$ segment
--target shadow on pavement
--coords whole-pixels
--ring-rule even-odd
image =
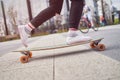
[[[34,61],[44,59],[49,59],[63,57],[70,56],[74,55],[83,54],[94,51],[91,49],[84,49],[86,50],[81,50],[69,52],[66,52],[57,54],[53,54],[45,56],[42,56],[38,57],[38,56],[31,59],[30,60],[30,61]]]

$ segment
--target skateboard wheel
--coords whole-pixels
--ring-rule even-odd
[[[95,43],[93,42],[91,42],[90,45],[91,48],[96,48]]]
[[[97,47],[98,50],[103,51],[105,50],[105,45],[103,44],[98,44]]]
[[[32,58],[32,52],[29,52],[29,58]]]
[[[20,62],[23,63],[27,63],[28,61],[28,56],[23,56],[21,57],[20,58]]]

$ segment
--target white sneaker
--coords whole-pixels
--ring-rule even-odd
[[[80,32],[76,31],[69,31],[68,34],[68,36],[66,40],[67,44],[73,44],[77,43],[84,42],[91,40],[92,38],[88,36],[83,36]]]
[[[22,26],[18,26],[18,29],[19,33],[22,43],[25,47],[28,47],[27,42],[28,38],[30,35],[26,30],[26,28],[25,30],[26,25],[20,25]]]

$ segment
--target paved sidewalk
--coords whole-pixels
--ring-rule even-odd
[[[119,62],[108,57],[103,55],[99,54],[101,52],[96,52],[96,51],[89,48],[89,45],[85,44],[86,45],[81,45],[67,48],[52,50],[45,51],[41,51],[33,52],[33,58],[29,60],[29,62],[25,64],[20,63],[19,58],[22,55],[19,53],[11,52],[1,57],[0,58],[0,80],[120,80],[120,62]],[[48,46],[56,44],[61,44],[65,42],[65,38],[63,35],[59,34],[54,34],[52,35],[44,36],[39,38],[37,41],[33,42],[28,46],[32,47],[43,46]]]

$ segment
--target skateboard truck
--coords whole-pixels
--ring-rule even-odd
[[[95,41],[93,41],[95,45],[98,45],[101,41],[103,38]]]
[[[32,56],[32,52],[28,51],[23,51],[20,53],[31,58]]]
[[[21,54],[26,55],[30,54],[29,53],[29,51],[22,51]]]

